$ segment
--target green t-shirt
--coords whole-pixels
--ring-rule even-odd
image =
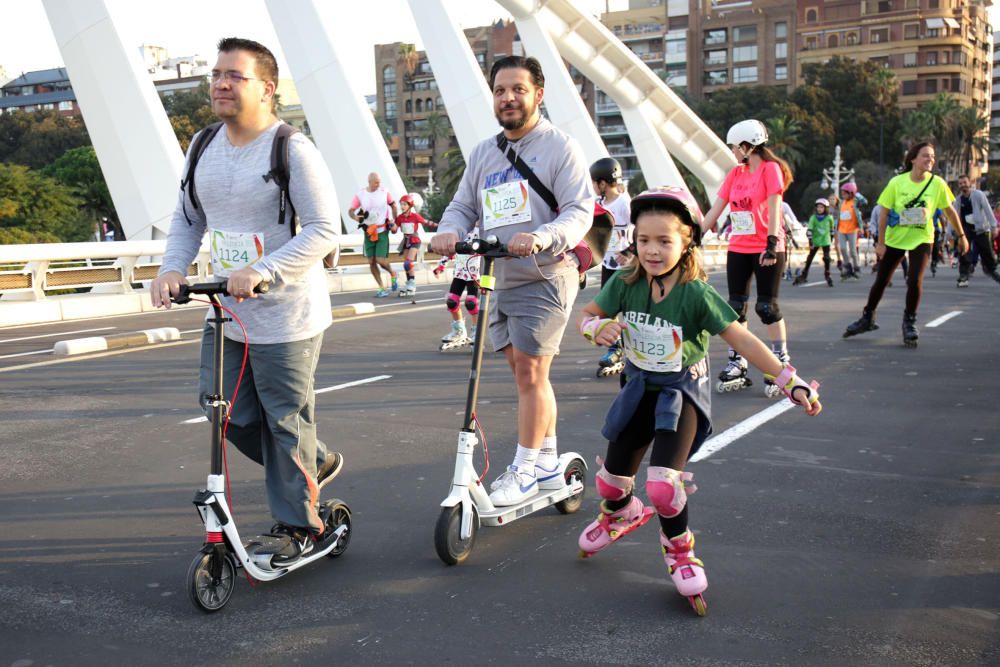
[[[831,241],[831,233],[834,222],[833,215],[827,214],[821,218],[814,214],[812,214],[807,224],[811,237],[811,241],[812,245],[820,247],[829,246]]]
[[[908,171],[891,179],[879,197],[878,203],[902,216],[904,209],[924,190],[914,208],[924,208],[925,225],[905,225],[900,222],[892,226],[887,226],[885,234],[885,242],[887,246],[904,250],[910,250],[920,245],[933,243],[934,235],[933,216],[937,209],[945,209],[950,206],[954,200],[954,196],[943,179],[936,175],[926,174],[924,180],[914,184]]]
[[[738,318],[737,314],[712,286],[700,279],[675,285],[665,299],[658,303],[652,303],[650,297],[650,286],[644,279],[628,286],[622,278],[624,272],[618,271],[607,282],[595,299],[596,304],[609,316],[621,315],[620,319],[624,327],[646,325],[658,330],[667,330],[672,327],[679,327],[682,331],[682,365],[685,369],[704,358],[708,352],[709,337],[720,333]]]

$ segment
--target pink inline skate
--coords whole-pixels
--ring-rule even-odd
[[[694,552],[694,535],[689,529],[675,538],[669,539],[660,531],[660,539],[663,555],[673,582],[679,593],[687,598],[694,609],[699,616],[704,616],[707,609],[707,604],[702,593],[707,589],[707,579],[702,561],[696,558]]]
[[[610,513],[606,508],[605,502],[601,502],[601,510],[596,520],[587,526],[581,534],[579,539],[580,553],[581,558],[590,557],[622,537],[645,524],[654,516],[656,510],[644,506],[640,499],[633,496],[627,505],[619,510]]]

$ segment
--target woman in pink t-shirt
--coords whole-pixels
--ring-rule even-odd
[[[767,328],[773,351],[785,365],[790,359],[787,351],[785,323],[778,305],[778,294],[786,260],[784,229],[781,218],[782,196],[793,179],[789,167],[766,146],[768,135],[763,123],[753,119],[742,121],[732,126],[727,134],[727,142],[739,164],[729,172],[712,207],[704,218],[703,227],[705,231],[713,229],[721,213],[728,205],[731,231],[727,259],[728,302],[739,315],[739,322],[745,326],[751,279],[756,278],[757,300],[754,309]],[[745,359],[730,348],[729,362],[719,376],[717,392],[733,391],[751,386]],[[765,392],[770,397],[780,396],[780,389],[765,379]]]

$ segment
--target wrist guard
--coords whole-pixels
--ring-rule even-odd
[[[596,339],[602,330],[614,320],[607,318],[601,318],[597,316],[591,316],[586,318],[581,322],[580,329],[580,333],[593,344],[597,345]]]
[[[774,235],[767,235],[767,244],[764,253],[764,259],[777,259],[777,253],[778,237]]]
[[[796,369],[789,364],[786,364],[778,375],[774,376],[764,373],[766,379],[775,383],[789,399],[796,403],[800,403],[794,396],[795,391],[805,391],[806,400],[811,405],[820,399],[818,394],[819,383],[814,381],[808,385],[796,375]]]

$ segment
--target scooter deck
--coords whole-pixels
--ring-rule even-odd
[[[572,484],[558,489],[541,489],[535,494],[515,505],[497,507],[492,511],[480,511],[480,519],[482,524],[492,526],[503,525],[555,504],[583,491],[585,486],[582,482],[576,481]]]

